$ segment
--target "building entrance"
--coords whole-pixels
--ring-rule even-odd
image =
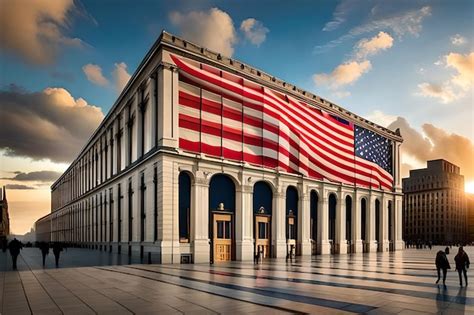
[[[267,215],[255,215],[255,251],[256,255],[259,251],[261,254],[260,258],[266,258],[271,257],[271,216]]]
[[[232,259],[233,231],[233,215],[229,214],[213,213],[213,254],[214,262],[230,261]]]

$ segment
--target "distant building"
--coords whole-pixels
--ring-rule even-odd
[[[466,207],[466,201],[464,189],[464,176],[460,175],[460,168],[457,166],[445,160],[440,159],[438,160],[432,160],[427,162],[427,168],[423,169],[411,170],[409,178],[404,178],[402,182],[404,195],[403,200],[405,240],[412,241],[421,240],[439,243],[461,242],[466,239],[467,216]]]
[[[474,242],[474,194],[466,194],[467,215],[467,238],[469,242]]]
[[[8,238],[7,237],[10,233],[10,226],[8,208],[8,204],[6,196],[6,190],[5,186],[3,186],[3,192],[1,187],[0,189],[0,208],[1,212],[0,217],[0,240],[4,239]]]

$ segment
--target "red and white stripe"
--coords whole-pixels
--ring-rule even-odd
[[[180,69],[179,106],[180,147],[184,150],[246,162],[253,164],[320,179],[325,178],[332,181],[361,186],[392,190],[393,176],[373,162],[355,156],[354,147],[354,131],[353,124],[345,125],[315,107],[283,94],[237,76],[210,66],[183,59],[172,55],[172,59]]]

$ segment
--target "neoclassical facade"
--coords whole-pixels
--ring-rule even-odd
[[[337,254],[399,250],[404,247],[402,236],[402,201],[399,152],[402,139],[400,134],[376,125],[332,103],[240,62],[223,56],[164,32],[146,56],[110,111],[66,172],[52,186],[52,212],[36,222],[37,238],[139,256],[154,263],[215,262],[230,260],[252,260],[257,252],[264,257],[285,257],[292,255]],[[378,153],[361,158],[367,150],[366,143],[375,147]]]

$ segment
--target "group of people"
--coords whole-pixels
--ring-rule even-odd
[[[57,242],[51,244],[46,242],[38,242],[36,246],[40,249],[42,256],[42,264],[45,268],[46,261],[46,257],[49,253],[51,247],[55,258],[55,263],[56,267],[59,267],[59,262],[60,254],[63,250],[64,246],[61,243]],[[13,270],[17,270],[17,262],[19,254],[23,247],[23,243],[15,238],[8,243],[8,248],[10,252],[12,259],[12,266]]]
[[[469,268],[470,264],[469,258],[467,254],[464,250],[462,246],[460,246],[457,254],[454,259],[455,261],[456,271],[458,272],[460,285],[462,287],[463,285],[462,276],[464,276],[465,283],[466,287],[468,285],[467,270]],[[441,270],[443,273],[443,285],[447,285],[445,283],[447,274],[447,270],[451,268],[447,255],[449,255],[450,250],[447,246],[444,251],[440,250],[437,253],[435,261],[437,272],[438,277],[436,283],[439,283],[441,276]]]

